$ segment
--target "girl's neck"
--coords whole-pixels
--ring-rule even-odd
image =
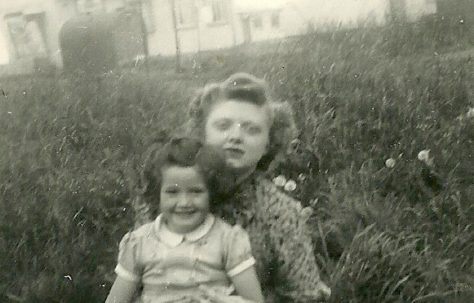
[[[248,168],[244,170],[236,170],[236,175],[235,173],[236,179],[235,177],[236,182],[235,186],[239,185],[245,181],[249,176],[253,174],[256,168],[254,167],[250,168]]]
[[[163,223],[162,223],[168,231],[172,232],[172,233],[184,236],[193,232],[199,229],[205,223],[206,219],[205,218],[203,222],[202,222],[197,226],[196,226],[192,229],[178,229],[171,227],[167,221],[168,220],[163,220]]]

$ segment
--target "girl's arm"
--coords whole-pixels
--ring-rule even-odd
[[[259,281],[256,273],[255,266],[253,266],[230,278],[235,288],[238,295],[245,299],[255,302],[263,303],[264,299]]]
[[[264,299],[260,285],[257,276],[255,266],[255,260],[251,252],[251,246],[248,234],[240,225],[231,226],[228,233],[224,235],[225,247],[225,270],[236,291],[238,296],[228,296],[216,294],[214,297],[211,290],[211,296],[208,296],[212,302],[220,303],[241,302],[256,302],[263,303]]]
[[[113,285],[107,298],[105,303],[131,303],[135,293],[138,287],[138,282],[134,282],[128,281],[119,277],[117,277]]]

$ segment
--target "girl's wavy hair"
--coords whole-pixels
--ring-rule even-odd
[[[196,167],[203,178],[209,192],[209,198],[211,211],[217,202],[216,196],[223,191],[225,187],[232,183],[231,174],[225,170],[225,157],[222,150],[214,147],[203,144],[200,140],[188,137],[174,137],[162,147],[155,146],[149,149],[146,156],[141,176],[141,182],[143,186],[143,196],[151,208],[153,215],[157,215],[160,198],[161,185],[163,180],[162,171],[170,166],[187,167]]]
[[[191,102],[188,114],[188,121],[185,126],[185,133],[191,134],[200,138],[204,138],[204,129],[207,117],[213,105],[221,101],[230,99],[238,101],[246,102],[267,108],[270,126],[269,139],[269,147],[267,152],[261,159],[257,165],[258,170],[267,170],[272,161],[279,155],[283,155],[288,148],[291,140],[295,138],[297,134],[294,119],[293,112],[288,102],[276,102],[270,95],[270,90],[265,80],[256,77],[247,73],[235,73],[221,83],[211,83],[196,92]]]

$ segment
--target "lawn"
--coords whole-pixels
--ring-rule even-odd
[[[277,99],[292,103],[300,132],[299,143],[284,161],[275,165],[271,174],[296,181],[296,190],[289,192],[314,210],[310,220],[317,257],[323,277],[333,289],[332,302],[470,302],[474,297],[474,172],[474,61],[471,55],[449,56],[450,52],[468,49],[471,45],[460,37],[455,41],[438,40],[439,32],[421,26],[314,33],[285,42],[204,54],[184,60],[182,73],[175,73],[171,62],[160,59],[150,59],[149,68],[123,68],[102,76],[37,75],[0,80],[0,285],[0,302],[99,302],[104,300],[113,281],[118,241],[133,226],[134,202],[140,195],[140,171],[147,148],[154,143],[160,143],[185,121],[186,105],[195,89],[210,81],[219,80],[237,71],[247,71],[267,79]]]

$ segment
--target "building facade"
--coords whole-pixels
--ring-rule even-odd
[[[105,14],[126,12],[117,19],[120,23],[114,28],[119,31],[118,46],[124,54],[135,54],[137,50],[127,51],[127,35],[141,36],[144,41],[143,55],[147,54],[151,56],[161,55],[166,56],[175,54],[177,49],[183,53],[193,53],[201,51],[229,48],[240,44],[304,34],[311,28],[315,29],[334,27],[356,27],[367,22],[381,24],[387,21],[387,16],[396,11],[410,21],[415,20],[421,16],[436,12],[436,0],[279,0],[269,1],[247,0],[17,0],[0,1],[0,37],[0,48],[3,43],[3,62],[9,61],[9,68],[20,73],[27,72],[38,66],[50,64],[61,67],[63,63],[58,35],[62,27],[67,21],[84,14]],[[132,11],[139,20],[127,17]],[[126,31],[127,26],[133,28]]]
[[[177,47],[183,53],[191,53],[200,51],[232,47],[238,43],[238,30],[231,0],[17,0],[0,2],[0,31],[2,35],[4,55],[8,57],[8,66],[3,68],[22,73],[33,70],[38,65],[50,63],[58,67],[62,67],[62,60],[59,39],[59,34],[62,27],[67,21],[84,14],[98,15],[103,14],[138,11],[143,24],[135,22],[126,22],[127,14],[124,15],[122,24],[117,24],[116,29],[126,26],[142,26],[142,28],[130,30],[129,32],[139,32],[146,37],[146,51],[150,56],[159,55],[167,56],[175,54]],[[127,48],[120,41],[120,33],[124,34],[123,29],[118,35],[118,48]]]
[[[243,34],[243,41],[258,41],[300,35],[314,29],[321,30],[331,30],[337,28],[351,28],[363,26],[367,24],[376,25],[383,25],[395,14],[401,14],[406,21],[413,22],[426,15],[436,13],[436,0],[430,0],[303,0],[275,0],[271,2],[261,2],[249,0],[236,0],[235,11],[239,16]]]

